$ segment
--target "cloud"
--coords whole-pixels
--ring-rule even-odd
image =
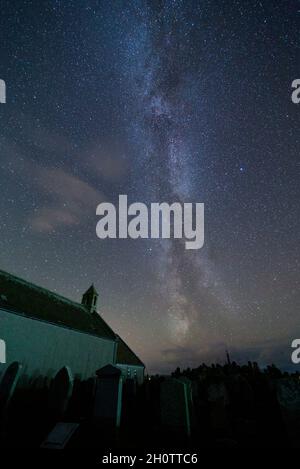
[[[198,347],[188,346],[177,346],[168,348],[162,350],[162,354],[164,365],[172,369],[178,366],[183,367],[197,367],[204,362],[208,364],[215,362],[223,363],[226,359],[226,344],[222,342],[216,342],[208,346],[204,345],[205,346],[198,345]]]
[[[21,114],[14,118],[23,127],[24,139],[17,144],[11,140],[9,132],[0,139],[1,161],[1,168],[9,177],[13,177],[15,183],[19,184],[24,192],[31,195],[34,199],[35,205],[28,217],[28,225],[34,232],[47,233],[60,228],[69,227],[84,223],[95,214],[97,205],[107,199],[102,192],[94,187],[97,184],[102,185],[104,181],[120,180],[126,169],[125,160],[118,149],[112,146],[106,147],[99,145],[91,149],[90,144],[83,148],[76,148],[65,136],[44,127],[40,127],[28,116]],[[55,156],[54,161],[61,161],[61,167],[51,166],[52,162],[49,153]],[[77,166],[75,175],[73,167]]]
[[[22,148],[9,142],[1,142],[2,157],[1,162],[1,169],[6,172],[8,177],[13,177],[15,184],[19,184],[26,193],[34,195],[35,205],[28,217],[28,225],[34,232],[47,233],[63,227],[68,227],[85,223],[90,217],[95,215],[96,208],[98,204],[107,199],[102,192],[96,189],[88,182],[81,177],[73,174],[69,168],[56,168],[43,166],[34,159],[26,157]]]
[[[84,159],[87,169],[97,176],[106,181],[114,183],[115,182],[119,182],[127,175],[128,169],[128,159],[126,153],[126,148],[124,148],[124,143],[122,146],[116,142],[101,142],[94,145],[90,148],[84,151],[83,159]]]
[[[50,199],[50,202],[37,211],[29,221],[31,228],[36,231],[43,232],[49,232],[63,226],[70,226],[82,223],[88,218],[91,213],[95,213],[96,206],[105,199],[103,193],[95,189],[86,182],[72,175],[61,169],[35,167],[33,169],[35,176],[35,180],[40,192]]]
[[[34,231],[41,232],[49,232],[53,231],[56,227],[63,226],[70,226],[79,223],[79,220],[72,214],[66,210],[62,210],[55,208],[42,208],[36,216],[32,217],[29,224]]]

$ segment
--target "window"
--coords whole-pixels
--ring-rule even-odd
[[[6,364],[6,344],[4,340],[0,339],[0,363],[4,364],[5,362]]]

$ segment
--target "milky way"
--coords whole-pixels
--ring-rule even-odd
[[[0,108],[1,194],[1,268],[77,300],[93,281],[100,293],[100,313],[140,355],[151,371],[170,371],[176,366],[196,366],[203,361],[224,360],[226,348],[236,360],[256,359],[265,364],[272,360],[286,368],[290,366],[290,343],[299,333],[299,130],[300,108],[290,100],[291,82],[300,76],[299,2],[237,1],[218,1],[108,2],[81,1],[23,2],[4,2],[2,14],[0,76],[7,84],[7,103]],[[117,203],[119,194],[128,194],[128,202],[203,202],[205,206],[205,246],[198,251],[187,251],[181,240],[99,240],[96,236],[96,206],[104,200]]]

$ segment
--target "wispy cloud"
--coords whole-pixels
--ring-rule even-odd
[[[70,226],[79,223],[77,218],[72,215],[71,213],[66,210],[61,210],[57,208],[53,207],[54,208],[43,208],[34,216],[29,220],[29,224],[34,231],[39,232],[45,232],[45,233],[53,231],[56,228],[60,226]]]
[[[114,142],[104,139],[96,143],[87,142],[81,146],[74,145],[68,137],[58,132],[43,126],[25,114],[19,114],[12,117],[18,126],[22,127],[22,139],[17,143],[11,139],[9,129],[2,137],[0,141],[1,163],[1,170],[14,178],[15,183],[20,184],[25,192],[32,195],[35,201],[35,205],[28,217],[28,225],[34,232],[47,233],[60,228],[83,224],[91,217],[95,215],[96,206],[103,201],[109,199],[102,193],[102,188],[114,183],[118,184],[126,177],[128,170],[128,159],[126,155],[126,148],[118,143],[117,138]],[[55,166],[52,165],[51,156],[54,155]],[[59,168],[56,162],[61,162]]]
[[[82,223],[90,214],[95,212],[96,205],[105,199],[103,194],[81,179],[72,175],[61,169],[54,169],[35,167],[33,170],[35,174],[35,180],[40,192],[50,199],[50,202],[35,212],[29,221],[30,226],[36,231],[44,232],[48,232],[62,226],[70,226]]]
[[[27,157],[23,148],[9,142],[1,142],[1,148],[2,152],[1,165],[2,170],[13,176],[15,182],[21,185],[26,192],[34,194],[35,201],[35,205],[28,217],[28,225],[33,231],[43,233],[48,233],[59,228],[82,224],[90,217],[95,214],[96,206],[107,198],[102,194],[104,193],[97,189],[81,176],[73,174],[71,168],[66,167],[56,168],[49,166],[44,166],[32,158]]]
[[[127,152],[125,147],[120,145],[116,142],[99,142],[86,149],[84,152],[84,159],[87,170],[90,171],[101,179],[114,183],[120,182],[128,174],[129,165]]]

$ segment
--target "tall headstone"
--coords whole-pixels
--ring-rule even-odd
[[[229,400],[227,389],[224,383],[220,380],[216,380],[215,382],[211,382],[208,386],[207,391],[207,396],[209,404],[210,414],[210,425],[212,430],[216,436],[222,437],[230,433],[229,419],[228,418],[227,408]]]
[[[191,405],[193,401],[192,390],[193,392],[192,385],[192,381],[188,378],[184,376],[182,376],[178,378],[177,379],[185,384],[186,384],[187,390],[187,395],[189,403],[191,403]]]
[[[72,394],[73,386],[74,379],[71,371],[69,367],[66,366],[61,369],[58,372],[55,376],[51,384],[49,392],[48,405],[53,417],[57,418],[61,418],[67,410],[68,404]]]
[[[10,400],[13,394],[17,384],[20,374],[21,368],[22,368],[21,364],[17,362],[12,362],[6,369],[3,373],[1,377],[0,388],[0,417],[6,413]]]
[[[179,376],[181,377],[177,378],[178,380],[186,384],[187,399],[189,411],[190,419],[190,426],[192,431],[195,429],[196,425],[196,417],[194,404],[193,395],[194,388],[193,386],[193,382],[188,378],[184,376]]]
[[[5,442],[7,429],[9,405],[17,384],[20,376],[20,372],[22,367],[20,363],[14,362],[7,367],[1,376],[0,389],[0,440],[1,444]]]
[[[114,427],[119,427],[120,425],[122,405],[122,388],[123,384],[121,371],[117,368],[111,365],[107,365],[96,371],[97,378],[96,381],[95,398],[93,415],[94,419],[110,425]]]
[[[190,405],[189,407],[190,395],[190,388],[189,384],[180,379],[172,378],[166,378],[161,384],[160,396],[161,418],[161,422],[163,426],[168,428],[172,431],[185,434],[186,436],[190,436],[191,432]]]
[[[137,397],[136,396],[137,390],[137,383],[136,379],[130,378],[126,380],[124,384],[124,392],[126,388],[126,393],[128,397],[133,398]]]
[[[298,448],[300,447],[300,442],[299,438],[300,432],[300,381],[293,378],[285,378],[278,381],[277,386],[277,398],[280,406],[281,412],[287,431],[287,432],[291,445]]]

